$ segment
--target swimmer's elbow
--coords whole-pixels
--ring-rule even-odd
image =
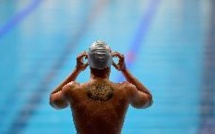
[[[67,100],[63,98],[58,96],[59,95],[52,94],[51,93],[50,98],[49,104],[54,108],[58,110],[61,109],[68,107],[68,103]]]
[[[64,101],[50,101],[50,105],[54,108],[58,110],[63,109],[67,107],[68,107],[68,103]]]
[[[153,103],[153,99],[151,95],[147,95],[147,97],[143,97],[141,98],[137,101],[132,102],[131,105],[135,108],[140,109],[144,109],[150,107]]]
[[[153,102],[153,98],[151,94],[149,94],[148,97],[147,105],[144,107],[147,108],[149,107],[152,106]]]
[[[143,108],[147,108],[151,106],[152,106],[153,102],[153,100],[151,96],[149,100],[148,98],[148,100],[144,106],[141,108],[145,109]]]
[[[131,105],[135,108],[140,109],[144,109],[149,107],[153,104],[151,103],[140,102],[138,103],[132,103]]]

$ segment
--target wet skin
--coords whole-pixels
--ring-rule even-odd
[[[146,108],[152,105],[152,96],[148,89],[127,70],[125,66],[124,60],[124,56],[117,52],[111,55],[119,57],[119,63],[117,64],[113,63],[113,65],[117,70],[121,71],[127,81],[120,83],[114,83],[109,80],[110,68],[102,70],[95,70],[91,68],[91,76],[90,81],[86,83],[80,84],[75,81],[77,77],[80,72],[85,70],[88,65],[83,63],[83,58],[88,55],[85,53],[81,53],[77,58],[77,64],[76,68],[69,77],[56,88],[50,95],[50,105],[57,109],[62,109],[70,106],[77,133],[82,134],[117,134],[121,133],[123,125],[125,115],[128,108],[129,104],[136,108]]]
[[[73,82],[68,84],[64,89],[65,98],[68,100],[73,114],[73,117],[77,131],[78,133],[85,134],[116,134],[120,133],[123,125],[125,113],[126,113],[129,103],[129,90],[126,84],[130,84],[125,82],[121,84],[116,84],[109,81],[96,80],[88,83],[80,84]],[[93,97],[89,94],[99,95],[100,93],[100,97]]]

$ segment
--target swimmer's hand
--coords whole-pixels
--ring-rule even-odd
[[[78,71],[84,71],[87,67],[89,64],[88,63],[84,63],[84,59],[87,59],[88,57],[87,52],[85,51],[81,53],[77,56],[76,61],[77,59],[76,63],[77,61],[76,65],[77,63],[76,68]]]
[[[119,62],[116,64],[113,60],[112,64],[118,71],[122,71],[126,70],[126,67],[124,55],[119,53],[120,52],[112,52],[112,57],[115,58],[113,57],[118,57],[119,58]]]

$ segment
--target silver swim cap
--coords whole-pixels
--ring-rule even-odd
[[[88,53],[88,62],[90,67],[92,68],[99,69],[103,69],[111,66],[112,62],[111,48],[104,42],[102,41],[95,41],[90,47]]]

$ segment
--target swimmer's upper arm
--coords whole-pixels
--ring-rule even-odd
[[[66,93],[67,95],[70,89],[71,89],[74,84],[75,83],[71,82],[67,84],[60,90],[61,91],[51,93],[50,98],[50,105],[56,109],[62,109],[67,107],[69,103],[68,102],[67,98],[66,97]]]
[[[130,93],[129,91],[130,97],[130,104],[135,108],[146,108],[152,105],[152,98],[151,94],[146,93],[137,89],[136,86],[132,84],[128,84],[128,86]]]

